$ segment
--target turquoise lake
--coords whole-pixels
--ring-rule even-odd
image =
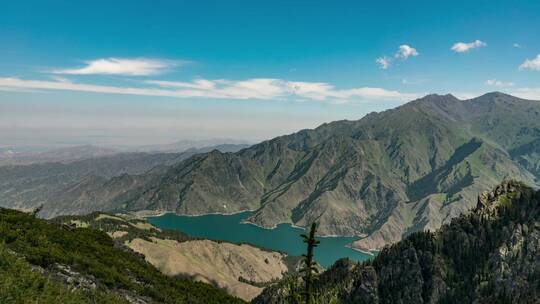
[[[285,252],[291,255],[295,255],[299,256],[305,252],[305,245],[300,238],[300,234],[304,233],[304,229],[293,227],[288,224],[281,224],[273,229],[266,229],[249,224],[242,224],[241,221],[250,215],[250,211],[231,215],[213,215],[191,216],[182,216],[170,213],[160,216],[146,218],[150,223],[162,229],[171,229],[181,231],[191,236],[217,240],[222,240],[237,243],[244,242],[270,249]],[[352,237],[318,237],[321,243],[315,250],[315,258],[322,266],[327,267],[340,258],[347,257],[353,260],[362,261],[370,258],[373,256],[345,247],[358,238]]]

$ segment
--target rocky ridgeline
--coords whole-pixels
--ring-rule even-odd
[[[523,183],[512,180],[503,181],[503,182],[495,187],[490,191],[486,191],[479,195],[477,201],[477,205],[474,211],[491,210],[496,209],[497,204],[503,197],[508,198],[508,196],[513,196],[515,195],[519,197],[523,192],[531,192],[525,189],[527,188]]]

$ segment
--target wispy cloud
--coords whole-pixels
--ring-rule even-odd
[[[230,80],[215,80],[197,79],[191,82],[153,81],[146,82],[168,88],[193,89],[188,91],[195,96],[238,99],[283,99],[293,97],[320,101],[329,100],[351,101],[356,99],[367,100],[404,100],[417,97],[417,94],[408,94],[382,88],[364,87],[348,89],[338,89],[332,84],[321,82],[312,82],[290,81],[282,79],[259,78],[238,81]]]
[[[535,100],[540,100],[540,87],[523,87],[521,88],[517,88],[509,92],[511,94],[518,97],[526,99]]]
[[[390,58],[386,56],[383,56],[378,58],[374,61],[380,66],[381,69],[385,70],[389,68],[391,64],[391,58]]]
[[[162,59],[140,58],[115,58],[111,57],[87,61],[85,61],[85,66],[79,68],[61,69],[52,70],[52,73],[59,74],[84,75],[100,74],[115,75],[142,76],[157,75],[173,68],[187,63],[187,61],[170,60]]]
[[[0,78],[0,90],[26,90],[30,89],[45,90],[58,90],[118,94],[126,94],[148,96],[163,96],[179,98],[203,98],[241,100],[249,99],[268,100],[288,100],[303,99],[341,103],[359,101],[374,101],[381,100],[406,101],[420,96],[419,94],[407,93],[375,87],[360,87],[348,89],[339,89],[330,84],[321,82],[301,82],[267,78],[257,78],[242,80],[227,80],[223,79],[217,80],[197,79],[190,82],[160,81],[154,80],[145,82],[146,86],[134,87],[125,87],[78,83],[62,80],[49,81],[41,80],[28,80],[17,78]]]
[[[535,57],[537,58],[530,59],[526,59],[519,67],[520,70],[529,70],[540,71],[540,54],[539,54]]]
[[[490,80],[486,80],[484,84],[488,86],[497,87],[513,87],[515,84],[512,82],[506,82],[495,79],[488,79]]]
[[[237,81],[221,79],[215,80],[197,79],[191,82],[161,81],[150,80],[146,83],[157,85],[162,88],[173,90],[178,93],[188,95],[185,97],[229,98],[227,99],[280,99],[284,98],[287,92],[285,88],[285,81],[279,79],[263,78],[250,79]]]
[[[325,83],[301,82],[287,82],[287,86],[291,91],[295,95],[310,99],[319,100],[335,99],[340,100],[351,100],[355,99],[368,100],[406,100],[415,98],[419,96],[418,94],[408,94],[397,91],[374,87],[366,87],[347,89],[337,89],[332,85]]]
[[[181,88],[202,89],[214,89],[216,86],[216,82],[218,81],[214,81],[203,79],[197,79],[191,82],[168,81],[156,80],[152,80],[146,81],[146,83],[153,84],[163,87]]]
[[[523,46],[521,44],[517,43],[513,43],[512,46],[512,47],[517,48],[522,48]]]
[[[405,60],[412,56],[413,57],[417,56],[419,55],[418,51],[414,48],[408,45],[400,45],[398,50],[395,55],[396,58],[401,58],[399,59]]]
[[[473,49],[479,48],[487,46],[488,45],[484,42],[479,40],[475,40],[475,41],[469,43],[461,42],[455,43],[451,48],[452,51],[459,53],[463,53],[468,52]]]

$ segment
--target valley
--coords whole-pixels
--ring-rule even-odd
[[[0,206],[28,210],[43,204],[40,216],[47,218],[68,214],[84,214],[95,211],[120,212],[136,212],[144,210],[175,213],[179,215],[197,215],[254,211],[245,221],[267,228],[283,223],[304,227],[314,221],[319,222],[319,235],[356,237],[352,247],[365,251],[375,251],[416,231],[433,230],[470,209],[477,194],[507,178],[514,178],[536,186],[539,177],[537,148],[540,135],[540,103],[494,92],[468,100],[460,100],[451,95],[429,95],[396,108],[379,113],[372,113],[356,121],[338,121],[321,125],[317,128],[275,138],[234,152],[217,150],[184,152],[179,154],[133,154],[92,159],[64,164],[36,164],[28,166],[0,166]]]
[[[0,304],[540,304],[540,38],[540,1],[164,1],[20,1],[1,1],[0,12]]]
[[[351,273],[361,265],[370,265],[388,257],[388,248],[401,248],[400,240],[441,231],[475,208],[478,194],[508,179],[515,179],[525,183],[505,182],[491,194],[478,200],[491,202],[504,191],[531,193],[524,184],[538,187],[538,144],[540,136],[540,106],[537,102],[520,99],[500,93],[491,93],[471,100],[460,100],[450,95],[430,95],[385,112],[370,114],[357,121],[338,121],[263,142],[250,147],[230,145],[193,149],[178,153],[129,152],[78,159],[72,154],[64,162],[32,162],[25,164],[0,165],[0,205],[48,219],[60,229],[98,231],[105,233],[108,243],[151,266],[168,280],[181,278],[185,282],[199,282],[242,300],[258,303],[274,303],[274,297],[289,291],[274,292],[298,277],[301,256],[306,251],[300,235],[308,223],[316,221],[319,225],[317,238],[321,242],[313,254],[324,280],[343,275],[345,280],[337,285],[318,286],[325,301],[356,299],[357,295],[341,295],[340,286],[352,283]],[[125,299],[149,299],[144,290],[116,292],[94,278],[96,273],[76,278],[102,288],[85,290],[95,292],[97,297]],[[78,266],[64,263],[44,265],[44,271],[59,277],[71,276]],[[42,221],[25,215],[3,211],[8,219],[11,215],[24,221]],[[365,303],[374,303],[373,295],[388,296],[381,291],[370,290]],[[65,280],[54,279],[61,293]],[[114,283],[132,290],[131,283]],[[452,278],[442,277],[451,286]],[[5,225],[6,234],[14,233]],[[443,291],[436,289],[434,296]]]

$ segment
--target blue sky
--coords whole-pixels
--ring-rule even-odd
[[[468,98],[490,91],[503,91],[523,97],[540,100],[540,1],[387,1],[381,4],[358,1],[87,1],[21,1],[3,2],[0,17],[0,145],[87,142],[101,144],[147,144],[185,139],[220,138],[225,137],[255,141],[340,119],[357,119],[370,112],[387,109],[428,93],[452,93],[461,98]]]

